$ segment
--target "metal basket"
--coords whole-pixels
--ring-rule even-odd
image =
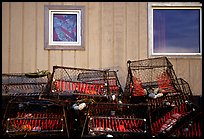
[[[175,132],[179,130],[179,128],[184,127],[182,126],[186,125],[186,122],[189,122],[189,118],[190,119],[199,113],[199,108],[192,103],[187,101],[183,103],[177,106],[176,106],[164,114],[153,121],[152,119],[151,124],[151,133],[153,137],[167,137],[176,134]]]
[[[135,61],[128,61],[128,73],[125,90],[125,95],[128,96],[145,96],[148,94],[143,89],[160,88],[163,94],[164,93],[175,92],[177,88],[173,85],[177,82],[177,78],[173,69],[173,65],[170,62],[166,57],[161,57],[159,58],[153,58]]]
[[[10,101],[7,106],[6,112],[5,112],[3,120],[4,136],[12,137],[21,136],[52,136],[66,136],[69,134],[66,129],[66,118],[64,112],[63,107],[55,104],[51,102],[47,101],[40,100],[32,98],[27,99],[22,97],[16,97],[16,98]]]
[[[143,104],[128,104],[108,103],[94,103],[89,105],[89,107],[87,119],[84,129],[82,133],[82,136],[92,136],[90,137],[98,136],[102,136],[109,137],[107,136],[120,137],[124,137],[137,136],[139,137],[148,136],[148,119],[147,121],[148,115],[148,109],[147,105]]]
[[[40,77],[34,78],[29,77],[24,74],[26,73],[10,73],[6,74],[2,74],[2,95],[5,96],[39,96],[39,95],[44,89],[48,81],[47,76]]]
[[[174,106],[178,106],[185,102],[186,101],[193,102],[192,99],[192,93],[188,83],[183,79],[182,78],[178,78],[178,84],[176,84],[174,85],[179,87],[178,88],[182,89],[178,92],[172,93],[167,94],[155,99],[151,98],[147,99],[147,103],[149,104],[150,110],[150,111],[152,114],[153,119],[157,119],[157,117],[161,115],[161,114],[170,111],[168,110],[174,107]]]
[[[94,98],[102,99],[109,100],[113,100],[112,97],[114,94],[117,99],[122,92],[121,86],[118,79],[116,74],[115,71],[90,69],[78,68],[59,66],[53,66],[53,72],[51,77],[46,91],[41,98],[45,98],[61,100],[69,100],[71,97],[71,100],[75,99]]]
[[[117,101],[122,100],[123,94],[123,90],[121,86],[120,82],[117,75],[117,72],[113,70],[109,70],[107,73],[108,86],[109,90],[112,95],[112,98],[114,94],[116,96],[115,100],[116,98],[116,102],[119,102]]]
[[[202,136],[202,114],[203,113],[199,112],[195,114],[189,118],[188,117],[188,121],[187,121],[181,126],[175,130],[170,135],[169,133],[169,137],[179,137],[184,138],[182,137],[189,138],[201,138]]]
[[[161,57],[157,58],[151,58],[142,60],[134,61],[128,61],[128,72],[126,84],[124,92],[124,101],[130,103],[134,103],[147,102],[151,102],[152,98],[156,99],[152,101],[157,101],[157,96],[161,97],[162,96],[165,100],[165,97],[171,96],[168,98],[173,98],[172,96],[173,96],[178,97],[178,96],[183,99],[186,100],[192,99],[192,94],[189,86],[187,82],[181,78],[177,78],[177,77],[174,71],[173,66],[170,62],[166,57]]]

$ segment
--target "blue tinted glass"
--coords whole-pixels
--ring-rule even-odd
[[[198,9],[154,9],[153,12],[153,43],[154,41],[153,47],[154,53],[200,53],[200,10]]]

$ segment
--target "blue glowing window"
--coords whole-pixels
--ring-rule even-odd
[[[191,3],[150,3],[149,6],[149,54],[154,55],[202,55],[202,31],[201,33],[202,27],[202,18],[201,20],[202,14],[201,16],[202,11],[201,4]]]

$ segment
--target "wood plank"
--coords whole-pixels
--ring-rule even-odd
[[[22,60],[23,62],[22,44],[23,36],[22,32],[23,22],[23,3],[21,2],[12,2],[11,5],[11,23],[10,21],[11,28],[10,45],[11,45],[10,56],[10,72],[12,73],[19,72],[23,72],[23,65]]]
[[[122,2],[116,2],[118,3],[114,3],[114,66],[117,66],[117,70],[119,70],[118,75],[118,77],[122,85],[122,87],[124,87],[126,76],[127,75],[126,72],[126,40],[125,42],[126,36],[126,3]]]
[[[39,70],[47,70],[49,69],[48,64],[48,51],[46,50],[44,50],[44,5],[48,5],[48,2],[41,2],[37,3],[37,30],[36,28],[37,36],[37,54],[36,61],[37,59],[36,66]],[[52,72],[52,69],[51,70]]]
[[[10,37],[10,20],[9,22],[10,16],[10,11],[9,7],[10,3],[6,2],[3,2],[2,5],[2,35],[3,33],[2,38],[2,73],[9,73],[9,60],[10,54],[9,56],[10,46],[10,41],[9,43]]]
[[[189,73],[190,75],[189,84],[191,88],[193,95],[197,95],[202,96],[202,59],[191,59],[190,62],[190,73]]]
[[[75,65],[76,61],[75,63],[76,51],[74,50],[62,50],[62,65],[65,66],[71,67],[75,67],[76,63]],[[75,5],[75,2],[64,2],[63,5]]]
[[[74,5],[85,6],[84,21],[84,29],[83,27],[84,33],[84,37],[83,35],[85,50],[75,51],[76,55],[75,53],[75,65],[76,67],[80,67],[87,68],[88,66],[88,25],[87,27],[88,19],[88,2],[76,2],[76,4]]]
[[[101,55],[102,61],[101,66],[104,68],[113,68],[114,63],[113,58],[114,49],[113,42],[113,24],[113,3],[107,2],[103,2],[105,3],[102,3],[102,35],[102,44]]]
[[[176,63],[177,69],[177,77],[178,77],[182,78],[188,82],[189,82],[189,73],[190,75],[189,71],[189,67],[190,69],[189,64],[189,60],[187,59],[180,58],[176,60],[178,61],[176,62],[177,64]]]
[[[49,66],[49,70],[53,69],[53,66],[58,65],[60,66],[63,65],[62,60],[62,51],[60,50],[48,50],[49,52],[49,56],[48,54],[50,62]],[[50,5],[61,5],[64,3],[58,2],[50,2]]]
[[[139,2],[139,15],[138,13],[139,17],[139,59],[145,59],[149,56],[147,55],[148,50],[147,39],[148,41],[147,36],[147,17],[148,19],[147,14],[147,2]]]
[[[23,27],[23,72],[35,72],[36,70],[35,66],[36,54],[36,19],[35,11],[36,9],[36,4],[33,2],[25,2],[24,4],[24,8],[23,12],[24,16]]]
[[[139,58],[138,52],[139,50],[139,45],[138,40],[139,36],[138,32],[139,34],[139,18],[138,20],[139,14],[138,16],[139,12],[138,9],[139,3],[135,2],[128,2],[127,5],[127,41],[126,39],[127,43],[127,60],[138,60]]]
[[[101,8],[101,3],[94,2],[92,3],[93,2],[89,3],[89,9],[88,13],[89,17],[89,24],[88,22],[89,30],[88,38],[89,52],[89,68],[99,68],[100,66],[100,34],[100,24],[101,18],[100,20]]]
[[[168,58],[168,59],[171,63],[173,65],[173,69],[177,77],[177,58]]]

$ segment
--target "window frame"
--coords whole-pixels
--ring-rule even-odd
[[[148,42],[149,40],[148,45],[149,45],[148,49],[148,53],[149,57],[161,56],[176,57],[201,57],[202,55],[202,4],[198,2],[148,2]],[[153,10],[155,9],[199,9],[200,11],[200,46],[200,52],[198,53],[157,53],[153,52],[153,17]]]

